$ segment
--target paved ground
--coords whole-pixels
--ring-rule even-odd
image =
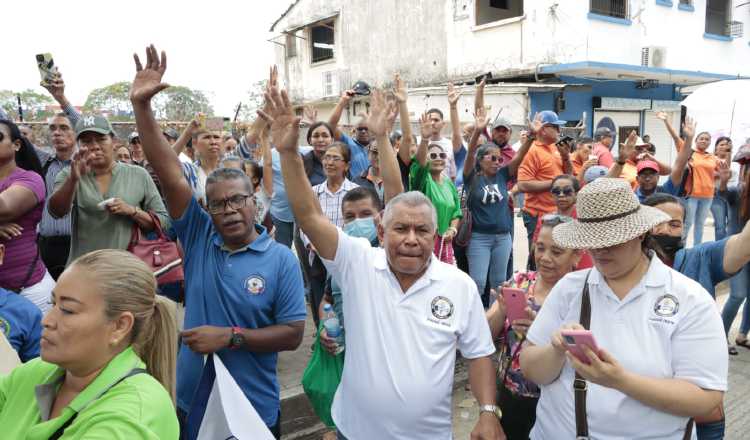
[[[726,440],[740,440],[748,437],[747,433],[750,429],[750,406],[745,402],[750,393],[750,350],[739,347],[740,355],[730,357],[729,391],[725,397],[725,409],[727,417]],[[310,357],[314,331],[311,319],[308,319],[304,342],[297,351],[280,354],[278,372],[282,390],[282,399],[302,393],[300,379]],[[477,406],[470,392],[466,391],[463,386],[457,386],[453,395],[453,409],[454,439],[468,439],[477,419]],[[520,269],[526,260],[527,253],[524,240],[515,240],[514,252],[516,269]],[[717,290],[717,308],[722,306],[728,295],[728,288],[725,282]],[[457,370],[456,382],[466,381],[466,371],[461,365]],[[521,220],[516,218],[516,234],[521,237],[526,235]],[[709,222],[703,235],[705,240],[713,240],[713,228]],[[737,319],[729,338],[734,339],[740,319]]]

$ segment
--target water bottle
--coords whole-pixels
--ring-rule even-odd
[[[344,351],[344,345],[340,323],[330,304],[324,304],[324,319],[323,324],[329,338],[336,340],[337,347],[334,354],[338,354]]]

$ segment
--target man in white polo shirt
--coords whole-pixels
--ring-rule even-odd
[[[341,438],[362,439],[447,440],[452,438],[451,400],[456,348],[468,359],[471,388],[480,405],[480,416],[471,439],[504,439],[495,402],[495,373],[489,356],[495,352],[475,283],[468,276],[452,266],[441,262],[432,255],[433,240],[437,222],[434,208],[425,196],[416,192],[401,194],[388,203],[377,233],[384,248],[373,248],[366,239],[350,237],[334,226],[322,212],[306,179],[302,161],[297,151],[298,121],[286,95],[273,88],[267,97],[269,112],[261,115],[271,122],[273,142],[281,156],[282,172],[295,219],[317,250],[342,292],[347,326],[347,356],[342,378],[333,403],[332,414]],[[385,169],[398,170],[394,152],[385,152],[389,161]]]

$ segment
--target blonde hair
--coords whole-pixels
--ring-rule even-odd
[[[71,264],[83,269],[94,278],[105,301],[105,313],[108,318],[115,319],[123,312],[133,313],[134,321],[131,333],[131,343],[138,356],[146,363],[148,373],[161,383],[169,393],[174,403],[175,395],[175,380],[177,333],[176,322],[171,301],[156,294],[156,280],[148,266],[130,253],[123,250],[106,249],[86,253]]]

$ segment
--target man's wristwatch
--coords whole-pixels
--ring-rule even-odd
[[[498,406],[496,405],[489,404],[487,405],[481,405],[480,408],[480,414],[484,412],[488,412],[493,414],[494,415],[500,420],[502,417],[502,412]]]
[[[232,333],[228,347],[233,350],[240,348],[244,343],[244,338],[241,331],[241,327],[232,327]]]

